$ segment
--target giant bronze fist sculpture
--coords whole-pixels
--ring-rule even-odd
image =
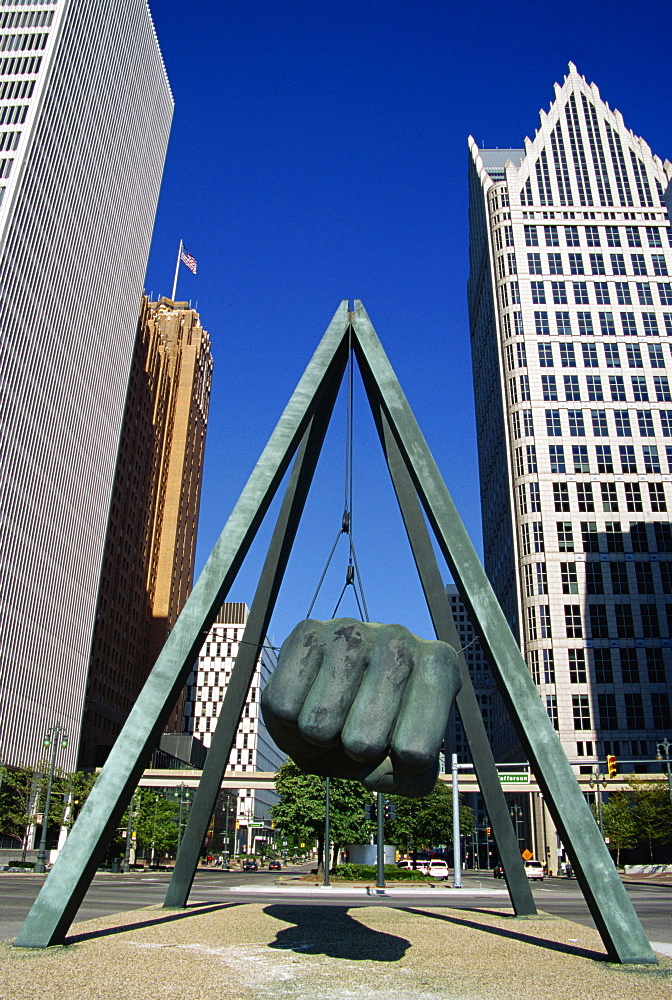
[[[273,740],[305,771],[319,775],[358,779],[370,790],[416,797],[430,793],[438,775],[438,754],[444,735],[449,711],[461,685],[456,653],[445,642],[421,640],[402,626],[366,623],[347,618],[323,622],[308,619],[298,624],[282,646],[275,670],[261,697],[263,718]]]

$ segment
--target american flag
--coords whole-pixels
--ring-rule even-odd
[[[197,274],[197,262],[195,257],[188,253],[185,247],[183,247],[180,254],[180,258],[183,263],[191,270],[193,274]]]

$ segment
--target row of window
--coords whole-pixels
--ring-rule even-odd
[[[595,305],[633,305],[632,286],[627,282],[616,282],[612,283],[595,281],[590,284],[586,282],[572,282],[569,286],[572,292],[573,303],[577,305],[592,305],[589,288],[591,287]],[[550,301],[555,305],[569,304],[568,293],[568,283],[564,281],[532,281],[530,285],[533,305],[546,304]],[[640,305],[654,305],[653,289],[660,305],[672,305],[672,284],[668,282],[635,282],[637,301]],[[519,282],[511,282],[500,286],[500,297],[503,307],[520,303]],[[615,304],[612,298],[615,294]]]
[[[536,343],[540,368],[554,368],[556,352],[559,356],[560,368],[577,368],[577,345],[572,342],[561,342],[544,341]],[[610,342],[603,342],[600,349],[603,353],[605,368],[621,368],[623,360],[621,349],[625,346],[625,357],[628,367],[637,369],[645,367],[641,344],[631,342],[624,345]],[[528,367],[527,346],[524,342],[505,345],[505,362],[508,371]],[[584,368],[602,367],[598,355],[598,345],[594,342],[584,342],[579,344]],[[651,368],[666,368],[665,359],[667,352],[661,343],[654,342],[646,344],[648,362]],[[564,325],[558,328],[565,334],[572,332]],[[672,345],[667,345],[670,350],[672,356]],[[568,318],[569,314],[565,313],[561,315]]]
[[[0,52],[7,51],[21,51],[40,50],[45,49],[48,33],[33,33],[31,34],[0,34]]]
[[[605,587],[605,579],[611,587],[611,593],[615,595],[632,593],[642,595],[662,593],[668,595],[672,593],[672,562],[664,559],[656,562],[646,561],[614,561],[560,562],[562,593],[569,594],[603,595],[609,592]],[[546,563],[541,562],[523,564],[523,576],[526,597],[542,596],[549,594]]]
[[[629,601],[624,603],[616,603],[610,606],[600,603],[587,603],[582,614],[582,604],[564,604],[564,638],[615,639],[659,639],[667,626],[668,635],[672,629],[672,605],[665,605],[665,619],[662,620],[656,603],[633,603]],[[530,605],[526,608],[525,621],[527,641],[535,641],[553,638],[550,605]]]
[[[38,73],[41,67],[42,57],[34,56],[32,57],[13,57],[0,59],[0,75],[7,76],[34,74]]]
[[[544,526],[542,521],[523,522],[520,526],[521,551],[523,556],[546,552],[546,544]],[[624,551],[624,537],[620,522],[606,522],[603,537],[608,551]],[[575,551],[574,527],[571,522],[556,522],[558,552]],[[581,532],[584,551],[599,552],[600,540],[596,522],[581,522]],[[664,512],[666,508],[662,484],[652,484],[657,490],[651,491],[652,504],[657,503],[656,512]],[[605,503],[612,502],[611,512],[618,512],[617,493],[606,492],[602,494],[606,499]],[[592,490],[587,496],[588,504],[584,513],[594,512],[595,499]],[[558,512],[569,511],[569,503],[566,509],[560,506]],[[638,539],[631,539],[633,550]],[[565,494],[559,494],[561,502],[565,498]],[[579,484],[591,486],[593,484]]]
[[[546,409],[545,414],[547,436],[564,436],[568,432],[570,437],[585,437],[588,419],[590,429],[595,437],[609,437],[615,432],[616,437],[632,437],[631,410],[611,410],[595,409],[585,412],[579,409]],[[639,437],[656,437],[656,429],[654,425],[654,414],[657,413],[660,424],[660,430],[663,436],[672,438],[672,410],[635,410]],[[514,439],[524,436],[534,436],[534,431],[531,421],[531,411],[515,411],[512,420]],[[669,387],[661,383],[661,392],[667,392],[665,398],[669,400]],[[612,417],[608,415],[613,415],[614,428],[609,428]],[[519,419],[529,416],[530,420]],[[566,418],[567,428],[563,427]]]
[[[593,521],[582,521],[576,534],[572,522],[556,522],[558,551],[563,552],[581,551],[591,554],[597,554],[606,548],[606,553],[622,553],[626,551],[626,539],[630,549],[634,553],[648,552],[650,543],[647,530],[647,522],[631,522],[625,531],[621,522],[605,522],[603,530],[598,531],[597,523]],[[654,522],[652,526],[654,530],[655,548],[660,553],[672,553],[672,525],[668,522]],[[540,535],[540,545],[544,546],[543,525]],[[541,548],[537,551],[545,551]]]
[[[604,257],[601,253],[589,254],[589,267],[587,271],[582,253],[569,253],[566,267],[561,253],[548,253],[547,258],[547,270],[550,275],[562,275],[566,274],[580,276],[588,274],[595,276],[606,276],[607,272]],[[644,254],[630,254],[630,272],[626,266],[625,256],[621,254],[610,254],[611,269],[609,273],[614,276],[626,276],[630,273],[636,276],[667,276],[669,272],[664,254],[651,254],[649,264]],[[528,273],[541,276],[544,272],[540,253],[527,253]]]
[[[604,401],[606,392],[611,401],[622,402],[627,401],[625,376],[621,375],[604,376],[591,374],[583,376],[567,374],[562,376],[562,386],[566,402],[579,401],[587,397],[588,401]],[[655,374],[647,380],[647,375],[631,375],[627,384],[631,388],[633,401],[637,402],[655,400],[659,402],[671,401],[668,375]],[[559,392],[558,381],[555,374],[541,374],[541,386],[544,401],[551,402],[559,400]],[[510,398],[519,390],[513,378],[514,385],[510,385]]]
[[[618,445],[619,468],[615,470],[614,451],[611,445],[595,445],[595,460],[597,474],[612,474],[616,471],[626,474],[639,475],[643,470],[646,475],[662,475],[661,457],[667,460],[668,470],[672,474],[672,446],[666,446],[664,456],[656,445],[647,444],[641,446],[641,462],[637,461],[634,445]],[[587,445],[572,445],[571,463],[566,454],[564,445],[551,444],[549,448],[550,473],[563,476],[568,473],[592,474]],[[514,455],[515,477],[538,474],[538,461],[535,443],[515,448]]]
[[[622,237],[629,247],[642,247],[642,229],[637,226],[626,225],[626,227],[587,225],[581,227],[570,225],[560,227],[553,225],[539,227],[535,225],[524,225],[525,244],[529,246],[539,246],[539,231],[541,230],[545,246],[560,246],[560,232],[564,232],[566,247],[577,247],[581,245],[579,232],[583,231],[586,247],[619,247],[623,246]],[[663,232],[667,235],[668,242],[672,247],[672,229],[646,226],[644,230],[646,240],[649,247],[656,248],[663,246]],[[601,238],[601,232],[604,237],[604,244]]]
[[[651,713],[649,726],[647,725],[642,694],[638,692],[625,692],[623,696],[625,727],[620,724],[615,695],[610,693],[601,693],[597,695],[597,705],[599,720],[599,728],[604,731],[615,731],[625,728],[629,730],[644,731],[650,728],[666,731],[671,723],[669,696],[664,693],[650,692]],[[574,730],[593,730],[588,695],[572,695],[572,707]],[[546,695],[546,708],[554,727],[558,730],[557,695]],[[578,755],[583,756],[584,744],[577,744]],[[589,757],[592,753],[592,748],[586,753]]]
[[[601,510],[606,513],[619,512],[619,491],[615,482],[608,481],[597,484],[590,482],[576,482],[576,507],[570,506],[570,484],[566,482],[553,483],[554,511],[559,512],[569,512],[576,508],[581,513],[595,513],[596,503],[601,506]],[[642,488],[648,489],[648,497],[651,512],[665,512],[667,508],[663,482],[650,482],[645,484],[628,482],[622,484],[624,496],[625,509],[629,512],[640,512],[644,510]],[[600,497],[596,499],[596,492],[599,485]]]
[[[54,11],[40,10],[38,11],[18,11],[6,12],[0,15],[0,28],[28,27],[41,26],[51,26],[54,15]],[[41,2],[45,2],[55,3],[57,0],[41,0]]]

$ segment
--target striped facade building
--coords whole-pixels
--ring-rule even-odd
[[[252,771],[276,772],[286,758],[270,738],[261,715],[260,695],[277,662],[277,653],[266,639],[261,650],[227,767],[227,772],[240,772],[241,780],[237,802],[237,823],[240,845],[254,850],[254,836],[266,839],[270,831],[270,808],[277,800],[276,793],[245,788],[244,773]],[[201,650],[198,661],[187,682],[184,703],[184,729],[209,747],[248,616],[248,608],[244,603],[226,602],[222,606]],[[257,833],[252,833],[252,823],[258,823]]]
[[[98,585],[110,498],[143,282],[173,110],[173,101],[146,0],[0,0],[0,426],[0,754],[7,763],[33,765],[42,757],[44,730],[61,721],[71,738],[58,763],[71,770],[76,762]]]
[[[536,133],[519,148],[482,149],[470,138],[470,256],[469,300],[486,568],[565,750],[579,772],[589,773],[608,754],[615,753],[626,769],[655,769],[657,742],[672,732],[672,272],[672,232],[667,208],[672,164],[661,161],[571,65]]]

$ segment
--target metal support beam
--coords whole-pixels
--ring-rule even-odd
[[[353,343],[371,407],[381,406],[385,413],[428,520],[477,632],[520,740],[533,767],[548,806],[568,852],[578,880],[611,960],[629,963],[656,963],[656,958],[587,805],[506,620],[429,449],[361,301],[356,301],[351,319],[354,331]]]
[[[43,948],[63,941],[143,771],[147,758],[156,744],[169,713],[186,679],[218,610],[224,600],[311,419],[324,401],[325,390],[331,387],[335,371],[342,370],[347,349],[347,302],[342,301],[287,405],[160,654],[58,858],[14,942],[15,946]]]
[[[384,412],[373,400],[372,409],[420,580],[437,638],[447,642],[457,653],[463,687],[457,697],[457,704],[479,783],[500,855],[513,908],[517,916],[535,915],[537,910],[526,873],[480,710],[454,621],[448,598],[416,491]]]
[[[266,635],[317,463],[342,377],[342,371],[334,371],[330,393],[325,393],[324,404],[314,416],[301,444],[287,487],[233,668],[231,674],[184,835],[164,901],[164,907],[178,908],[186,906],[208,824],[214,808],[256,665],[260,647]]]

